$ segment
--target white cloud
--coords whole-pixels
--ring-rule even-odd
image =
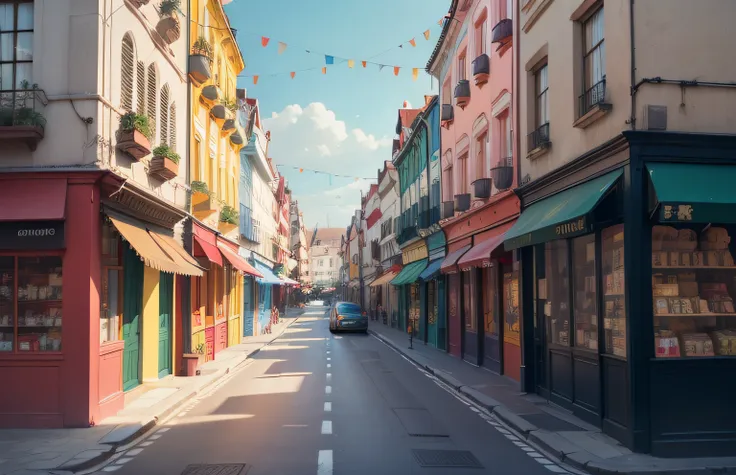
[[[380,139],[376,139],[373,134],[366,134],[361,128],[357,128],[352,131],[354,137],[357,142],[370,150],[377,150],[378,148],[391,146],[392,142],[392,139],[388,137],[384,137]]]

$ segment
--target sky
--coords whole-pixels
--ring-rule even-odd
[[[276,0],[269,2],[253,2],[249,0],[232,0],[225,7],[247,65],[238,79],[238,88],[246,88],[247,96],[258,99],[264,128],[271,131],[269,154],[289,183],[293,199],[297,199],[307,227],[346,227],[355,209],[360,207],[360,193],[376,182],[377,172],[390,157],[399,107],[407,100],[412,108],[424,104],[424,94],[438,94],[437,82],[424,72],[424,68],[441,32],[438,22],[447,12],[451,0],[372,0],[368,2],[353,0]],[[325,55],[335,56],[334,63],[324,75],[320,69],[327,64]],[[349,176],[345,178],[312,173],[310,169]],[[361,65],[362,59],[388,65],[380,71],[378,64]],[[420,67],[418,79],[413,82],[411,70]],[[286,43],[286,49],[279,55],[279,42]],[[270,38],[267,47],[261,46],[263,36]],[[347,59],[354,59],[354,68],[348,68]],[[425,40],[423,33],[429,28],[430,40]],[[395,77],[393,66],[400,66],[399,75]],[[414,38],[416,47],[408,43],[398,46]],[[253,75],[259,76],[255,85]]]

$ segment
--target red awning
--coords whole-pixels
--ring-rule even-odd
[[[441,273],[446,274],[452,274],[456,273],[460,270],[457,265],[458,260],[470,249],[471,245],[468,244],[448,254],[443,261],[441,265]]]
[[[207,242],[202,238],[194,234],[194,240],[195,244],[194,249],[194,255],[197,257],[205,257],[211,262],[223,266],[223,261],[221,252],[219,251],[217,247]]]
[[[65,211],[67,187],[67,180],[59,178],[50,178],[48,179],[0,180],[0,222],[13,221],[40,221],[63,220],[65,216]]]
[[[222,255],[228,260],[233,267],[242,272],[260,278],[264,277],[262,273],[261,273],[252,266],[243,258],[238,254],[232,250],[225,244],[218,241],[218,248],[222,251]]]
[[[369,216],[366,219],[367,228],[369,229],[373,227],[380,219],[382,215],[380,208],[376,208],[373,212],[371,212]]]
[[[490,267],[491,261],[491,255],[504,241],[506,231],[514,224],[512,222],[497,228],[497,233],[490,236],[476,244],[458,260],[457,266],[462,270],[468,270],[473,267]]]

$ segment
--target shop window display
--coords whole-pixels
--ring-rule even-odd
[[[617,225],[602,230],[602,244],[603,300],[605,348],[605,353],[625,358],[627,354],[626,331],[626,315],[624,283],[624,230],[623,225]]]
[[[15,304],[14,299],[15,277],[15,259],[12,257],[0,257],[0,351],[13,351],[14,347],[15,329]]]
[[[598,323],[596,281],[595,234],[575,238],[572,242],[573,248],[573,271],[574,299],[575,347],[598,351]]]
[[[736,268],[731,248],[731,237],[736,228],[716,225],[701,226],[654,226],[652,232],[652,282],[655,353],[657,358],[672,357],[736,356],[736,311],[732,298],[736,291]]]
[[[544,287],[546,300],[544,310],[545,315],[548,321],[548,338],[552,344],[570,346],[570,311],[569,274],[568,261],[569,257],[568,244],[567,240],[556,240],[545,244],[545,282],[539,284]]]
[[[504,304],[504,341],[516,345],[520,345],[520,326],[519,303],[519,273],[517,269],[512,272],[504,273],[503,280]]]
[[[102,284],[100,318],[100,343],[120,340],[120,331],[123,297],[123,282],[122,245],[120,237],[110,225],[104,225],[102,236]]]
[[[497,335],[497,326],[495,315],[495,303],[497,292],[496,287],[495,268],[484,268],[483,270],[482,283],[484,291],[483,296],[483,315],[485,334],[488,335]]]

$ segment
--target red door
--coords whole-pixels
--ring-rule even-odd
[[[205,329],[205,336],[206,354],[205,361],[209,361],[214,360],[215,350],[215,327],[209,327]]]
[[[461,357],[461,335],[460,302],[460,274],[449,274],[448,297],[448,327],[449,353],[455,356]]]

